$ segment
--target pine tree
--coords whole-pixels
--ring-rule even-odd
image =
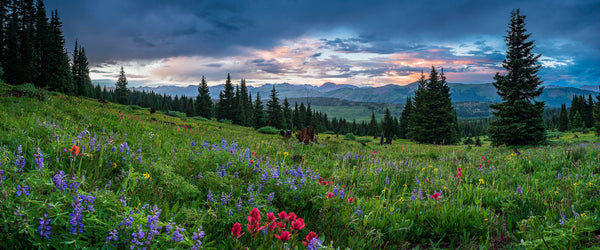
[[[69,56],[64,48],[65,42],[62,33],[62,23],[58,16],[58,10],[51,13],[51,18],[49,32],[49,47],[46,54],[48,66],[46,74],[48,75],[48,84],[51,90],[52,90],[68,94],[74,94],[74,88],[69,63]]]
[[[240,88],[241,102],[242,107],[244,107],[244,112],[243,117],[244,115],[243,124],[245,126],[250,126],[250,122],[252,115],[252,100],[247,87],[245,79],[241,80]]]
[[[243,105],[243,98],[242,96],[238,85],[236,85],[235,88],[235,95],[233,103],[233,118],[232,120],[233,124],[241,125],[243,126],[245,122],[245,109]]]
[[[568,128],[568,116],[566,106],[565,104],[562,104],[561,107],[559,118],[558,130],[562,132],[566,131]]]
[[[254,109],[254,116],[253,114],[254,122],[253,121],[254,125],[255,128],[259,128],[265,126],[265,122],[264,109],[262,102],[260,98],[260,94],[261,93],[257,92],[257,96],[255,101],[253,111]]]
[[[292,128],[292,111],[289,103],[287,97],[284,98],[283,107],[283,125],[282,123],[283,128],[287,130],[291,130]]]
[[[128,82],[125,74],[123,66],[122,65],[119,75],[118,79],[116,83],[115,92],[116,98],[115,98],[117,103],[126,105],[129,104],[129,90],[127,87]]]
[[[78,54],[79,67],[78,71],[79,75],[79,81],[81,81],[80,85],[84,87],[83,88],[82,95],[90,97],[94,96],[93,95],[93,85],[91,79],[89,75],[89,67],[87,57],[84,48],[80,46]]]
[[[451,102],[450,93],[450,89],[447,84],[442,68],[441,75],[432,67],[429,78],[426,82],[423,72],[420,79],[418,88],[415,92],[414,103],[414,108],[409,119],[409,138],[421,143],[432,143],[436,144],[447,143],[456,143],[459,139],[455,112]]]
[[[50,77],[50,68],[51,66],[49,60],[48,55],[50,48],[49,32],[50,30],[49,26],[45,8],[42,0],[38,0],[36,4],[36,19],[34,41],[34,45],[36,54],[37,64],[37,73],[35,82],[37,87],[49,87],[48,81]]]
[[[221,119],[229,120],[233,121],[234,117],[234,112],[235,91],[231,81],[231,79],[229,72],[224,86],[224,90],[219,93],[219,100],[217,104],[216,116],[218,120],[223,120]]]
[[[24,0],[20,2],[21,22],[21,30],[19,35],[20,39],[20,56],[21,68],[20,70],[22,83],[34,83],[36,79],[36,76],[34,72],[38,72],[36,54],[34,46],[35,25],[36,19],[36,11],[33,0]]]
[[[536,63],[541,55],[534,55],[532,51],[534,47],[533,41],[527,41],[531,34],[526,34],[525,23],[525,16],[521,16],[518,9],[513,12],[505,40],[508,48],[506,58],[502,63],[507,72],[506,76],[496,72],[493,84],[503,102],[490,105],[493,110],[493,114],[499,119],[491,122],[488,131],[493,145],[514,145],[539,144],[545,142],[545,128],[543,122],[544,103],[534,100],[543,92],[542,82],[537,74],[541,66]]]
[[[306,118],[307,112],[306,107],[302,101],[299,107],[298,114],[299,121],[297,122],[298,129],[302,130],[305,127],[309,125],[310,124],[306,124]]]
[[[394,132],[393,125],[393,119],[389,110],[389,108],[386,108],[385,114],[383,119],[382,122],[382,128],[386,137],[393,137]]]
[[[197,115],[201,116],[205,118],[210,119],[211,118],[212,108],[212,101],[209,92],[209,88],[206,81],[204,76],[202,76],[202,79],[200,84],[198,88],[198,95],[196,101],[196,109]]]
[[[194,102],[192,98],[187,98],[186,115],[188,117],[193,117],[195,114],[194,106]]]
[[[592,97],[590,93],[588,96],[588,102],[586,103],[583,117],[585,124],[586,127],[589,128],[593,127],[594,123],[593,116],[594,102]]]
[[[580,113],[577,111],[573,117],[573,119],[571,122],[571,129],[576,130],[580,129],[584,127],[584,122]]]
[[[407,97],[406,105],[405,106],[401,114],[401,117],[399,123],[399,137],[403,139],[406,139],[408,130],[409,118],[411,115],[413,107],[412,101],[412,97]]]
[[[18,35],[18,17],[16,12],[13,12],[10,17],[7,28],[6,33],[6,48],[4,53],[5,59],[2,63],[5,72],[4,77],[9,84],[17,85],[22,83],[22,78],[19,42]]]
[[[600,94],[596,97],[597,99],[597,101],[593,109],[594,124],[594,128],[597,136],[600,136]],[[599,88],[600,90],[600,85]]]
[[[372,111],[372,114],[371,119],[369,123],[369,127],[368,134],[370,136],[378,136],[379,134],[379,126],[374,114],[374,111]]]
[[[299,103],[295,102],[295,106],[293,111],[292,124],[292,130],[296,130],[301,128],[300,123],[300,113],[299,109],[298,104]]]
[[[270,99],[267,103],[267,118],[269,126],[271,126],[277,128],[282,128],[282,123],[283,117],[282,113],[281,106],[279,103],[279,99],[277,95],[277,91],[275,90],[275,86],[274,84],[271,92]]]

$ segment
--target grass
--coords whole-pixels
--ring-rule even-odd
[[[251,210],[256,207],[261,215],[260,226],[267,224],[267,213],[292,212],[306,224],[303,229],[294,231],[290,229],[292,219],[288,219],[285,229],[293,234],[287,246],[301,249],[308,233],[314,231],[325,248],[371,249],[376,248],[600,248],[600,172],[599,139],[591,133],[584,134],[560,133],[543,146],[518,148],[519,156],[510,147],[492,147],[482,137],[483,147],[462,145],[450,146],[419,145],[405,140],[395,140],[392,145],[378,145],[378,141],[357,137],[355,141],[333,136],[320,138],[319,144],[304,145],[275,135],[261,134],[251,129],[214,121],[172,116],[114,104],[102,104],[93,99],[78,98],[52,93],[11,95],[3,84],[0,100],[0,223],[0,248],[127,248],[131,247],[232,249],[241,247],[273,249],[283,248],[283,243],[273,236],[281,236],[281,229],[253,234],[246,227]],[[235,222],[241,224],[243,234],[236,240],[230,232]],[[51,218],[48,239],[39,234],[49,231],[38,227]],[[80,155],[69,152],[73,145],[80,146]],[[106,238],[118,231],[118,240]],[[145,235],[136,246],[140,232]],[[193,237],[201,231],[206,237]],[[43,167],[38,164],[43,157]]]

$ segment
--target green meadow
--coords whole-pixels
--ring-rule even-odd
[[[491,147],[484,137],[482,147],[463,145],[442,146],[416,144],[406,140],[396,140],[390,145],[378,145],[379,140],[320,134],[318,143],[300,144],[293,138],[287,140],[278,135],[261,134],[252,129],[213,121],[171,116],[133,106],[126,106],[2,84],[0,91],[0,248],[7,249],[145,249],[301,249],[313,247],[323,249],[499,249],[567,249],[600,248],[600,140],[594,134],[552,133],[546,145],[520,148]],[[232,230],[237,222],[241,225],[240,231]],[[250,213],[255,207],[261,217]]]

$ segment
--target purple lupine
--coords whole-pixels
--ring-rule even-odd
[[[114,230],[109,231],[109,235],[106,239],[107,243],[109,243],[113,241],[118,241],[119,237],[118,238],[118,233],[119,233],[117,229],[112,229]],[[111,246],[115,246],[113,245],[111,244]]]
[[[232,209],[229,209],[228,214],[230,216],[234,215],[233,214]]]
[[[191,250],[199,249],[199,247],[203,244],[201,243],[203,242],[199,241],[205,237],[205,233],[206,232],[202,231],[202,227],[199,227],[197,231],[198,232],[194,232],[192,237],[192,241],[194,241],[195,245],[191,247]]]
[[[17,185],[16,196],[18,197],[22,194],[26,194],[24,195],[29,196],[30,194],[29,190],[29,186],[27,185],[26,185],[22,187],[19,185]]]
[[[122,196],[120,196],[119,199],[119,201],[123,203],[123,206],[127,206],[127,201],[126,197]]]
[[[17,168],[17,172],[21,173],[24,167],[25,167],[26,163],[24,156],[22,156],[22,146],[20,145],[19,144],[16,155],[16,159],[14,163],[15,164]]]
[[[221,199],[222,206],[223,205],[227,205],[230,200],[229,195],[225,194],[227,193],[222,192]]]
[[[522,193],[521,188],[519,185],[517,188],[517,192],[520,196]]]
[[[250,205],[254,203],[254,196],[251,194],[249,194],[248,204]]]
[[[312,238],[308,244],[307,247],[308,250],[317,250],[321,248],[323,246],[322,243],[319,239],[315,237],[316,238]]]
[[[199,172],[197,176],[197,179],[203,178],[203,176],[201,172]]]
[[[119,224],[120,227],[125,226],[125,227],[129,227],[132,226],[132,222],[134,222],[134,218],[131,216],[133,213],[133,211],[130,211],[130,213],[124,217],[123,221]]]
[[[148,228],[148,231],[145,243],[148,246],[150,246],[153,239],[155,235],[159,234],[157,226],[160,214],[160,210],[156,205],[149,211],[153,214],[147,216],[147,223],[146,227]]]
[[[80,183],[76,180],[80,178],[79,177],[77,176],[75,176],[71,178],[73,183],[69,184],[69,189],[73,190],[75,194],[76,193],[78,192],[78,187],[79,189]]]
[[[357,207],[357,211],[356,212],[355,211],[356,215],[360,215],[362,212],[360,208],[361,207]]]
[[[181,228],[177,226],[172,235],[172,240],[176,242],[179,242],[183,240],[183,235],[180,233],[182,233],[186,230],[183,228]]]
[[[250,183],[247,188],[247,192],[252,192],[253,190],[253,184]]]
[[[338,194],[338,189],[339,191],[338,185],[336,184],[333,190],[332,194],[335,196]]]
[[[83,228],[82,217],[83,207],[81,207],[81,205],[80,200],[76,199],[76,202],[74,202],[70,205],[74,208],[74,213],[69,213],[70,218],[69,222],[71,226],[71,230],[70,231],[72,235],[79,233],[83,233]]]
[[[273,192],[269,194],[268,199],[268,201],[271,205],[272,203],[274,198],[274,194],[276,193]]]
[[[65,175],[64,171],[60,170],[58,174],[56,174],[53,178],[53,182],[58,189],[62,192],[67,188],[67,184],[65,180],[63,179]]]
[[[6,176],[4,176],[4,170],[0,169],[0,186],[3,180],[6,180]]]
[[[34,162],[38,169],[44,168],[44,157],[42,153],[41,152],[40,148],[37,148],[36,150],[36,154],[34,156]]]
[[[52,220],[53,219],[48,219],[48,214],[44,214],[44,218],[40,217],[39,220],[38,232],[40,236],[48,240],[51,233],[51,228],[50,223]]]
[[[208,202],[212,202],[214,201],[212,195],[213,197],[213,195],[210,189],[209,188],[207,196],[207,200]]]
[[[559,224],[562,225],[564,225],[565,221],[565,215],[562,211],[560,212],[561,218],[559,221]]]
[[[144,238],[145,234],[141,228],[141,226],[138,226],[138,231],[133,233],[132,234],[133,239],[131,240],[132,246],[131,244],[130,249],[134,249],[136,246],[140,246],[143,245]]]
[[[344,189],[342,189],[344,188],[340,189],[339,193],[339,197],[340,199],[344,199]]]

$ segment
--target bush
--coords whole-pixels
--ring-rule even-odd
[[[336,134],[332,131],[326,131],[321,134]]]
[[[360,138],[357,138],[356,141],[360,143],[368,143],[372,142],[372,139],[368,137],[364,137]]]
[[[218,121],[221,123],[230,124],[232,124],[232,120],[224,119],[222,119]]]
[[[354,140],[356,139],[354,134],[352,133],[347,133],[344,137],[343,139],[346,140]]]
[[[193,119],[200,121],[208,121],[210,120],[206,118],[201,116],[194,116]]]
[[[468,145],[473,144],[474,142],[472,138],[471,137],[467,137],[463,142],[463,144]]]
[[[262,127],[258,129],[257,128],[257,132],[265,134],[279,134],[279,129],[269,126],[264,126],[266,127]]]

